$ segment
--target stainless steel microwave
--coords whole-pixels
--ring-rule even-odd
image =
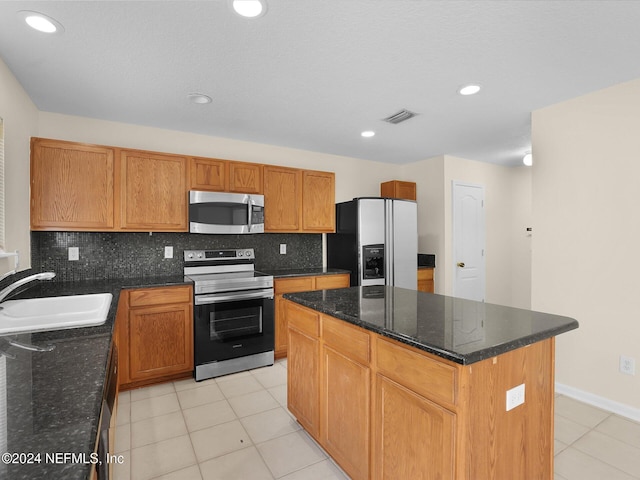
[[[190,233],[214,234],[241,234],[264,233],[264,196],[260,195],[197,191],[189,191],[189,229]]]

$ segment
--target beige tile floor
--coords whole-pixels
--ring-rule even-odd
[[[273,366],[200,382],[186,380],[120,393],[115,450],[123,456],[124,463],[115,465],[115,480],[253,480],[270,479],[301,480],[344,479],[348,478],[299,426],[286,409],[286,361],[279,361]],[[556,396],[555,453],[555,480],[640,480],[640,424],[562,396]]]

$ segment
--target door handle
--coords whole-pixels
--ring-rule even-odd
[[[459,262],[458,261],[457,266],[463,268],[465,267],[465,263],[463,262]]]

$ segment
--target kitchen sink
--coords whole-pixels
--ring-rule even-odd
[[[108,293],[96,294],[50,297],[16,300],[11,300],[0,303],[0,335],[18,333],[96,326],[105,323],[111,304],[112,294]]]

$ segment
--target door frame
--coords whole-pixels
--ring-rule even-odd
[[[457,209],[456,194],[457,187],[466,187],[479,188],[482,193],[482,204],[484,208],[485,194],[485,185],[455,180],[452,180],[451,189],[451,217],[452,221],[451,228],[451,255],[452,289],[452,296],[456,296],[457,287],[456,242],[456,222],[457,218],[456,213]],[[481,278],[482,300],[484,303],[486,296],[486,215],[483,207],[482,221],[479,234],[481,238],[482,251],[481,260],[481,267],[482,273]]]

